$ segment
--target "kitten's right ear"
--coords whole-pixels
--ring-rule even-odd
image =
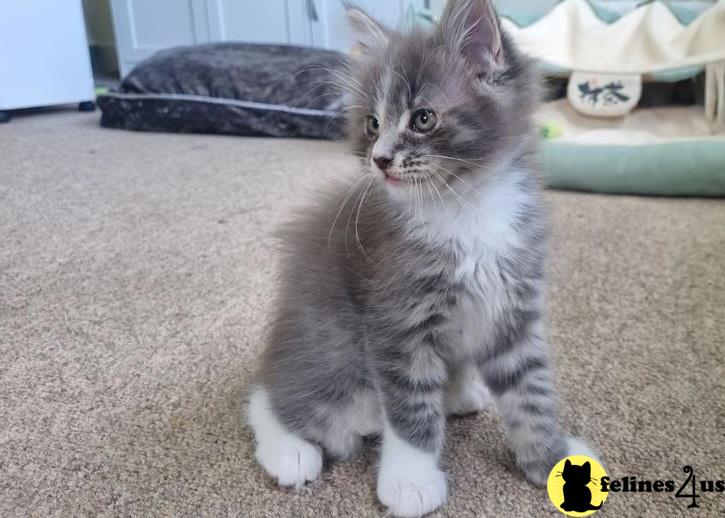
[[[389,43],[388,29],[382,24],[363,11],[363,10],[349,2],[343,2],[348,20],[356,35],[360,44],[364,50],[385,47]]]
[[[572,465],[571,461],[568,459],[566,459],[565,464],[565,469],[570,468]]]

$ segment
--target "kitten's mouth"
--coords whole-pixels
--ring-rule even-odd
[[[392,175],[387,172],[384,172],[385,180],[388,183],[393,185],[402,183],[406,182],[406,180],[398,176]]]

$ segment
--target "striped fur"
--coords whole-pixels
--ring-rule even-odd
[[[568,443],[560,428],[545,328],[545,273],[547,230],[537,171],[531,159],[535,141],[531,119],[536,97],[536,80],[526,59],[519,55],[504,35],[468,38],[464,33],[499,30],[487,0],[454,0],[439,27],[432,31],[393,32],[381,26],[360,11],[352,9],[356,27],[375,27],[352,70],[339,79],[350,91],[350,130],[353,149],[361,156],[362,172],[351,184],[333,185],[319,203],[303,211],[282,237],[287,251],[279,309],[263,359],[250,422],[256,433],[259,462],[281,481],[303,484],[315,470],[319,452],[301,444],[319,445],[332,457],[351,458],[359,451],[362,436],[381,432],[383,441],[377,496],[398,516],[419,516],[444,503],[447,492],[437,461],[444,444],[446,414],[480,410],[492,394],[506,423],[517,462],[532,481],[541,485],[553,464],[568,453]],[[422,106],[436,111],[439,125],[427,135],[410,130],[411,115]],[[393,157],[392,171],[404,181],[391,184],[371,160],[381,149]],[[364,133],[366,117],[373,114],[380,120],[380,134],[372,138]],[[497,56],[486,56],[487,48],[460,48],[472,41],[482,45],[502,44]],[[471,60],[479,52],[483,57],[479,63]]]

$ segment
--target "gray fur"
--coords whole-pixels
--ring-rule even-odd
[[[565,455],[565,442],[559,427],[543,320],[547,231],[538,175],[531,158],[536,140],[531,118],[537,99],[537,80],[527,59],[520,55],[505,36],[466,38],[475,0],[454,1],[441,25],[433,30],[415,29],[404,34],[377,26],[346,77],[350,96],[349,125],[353,151],[361,157],[362,171],[355,185],[334,186],[315,206],[305,209],[282,236],[287,253],[278,312],[262,362],[259,383],[267,389],[273,412],[290,431],[321,445],[331,455],[347,459],[357,452],[363,435],[380,429],[386,418],[401,438],[423,451],[439,453],[444,443],[446,389],[463,363],[477,364],[507,423],[518,463],[535,482],[542,483],[553,464]],[[490,192],[500,183],[516,195],[509,246],[492,246],[497,257],[476,264],[471,274],[461,272],[472,253],[465,236],[437,232],[470,209],[477,192]],[[366,117],[384,104],[381,139],[389,139],[386,150],[400,157],[399,174],[411,183],[394,196],[380,174],[372,175],[371,154],[375,141],[363,133]],[[426,136],[395,129],[405,112],[423,106],[437,111],[440,125]],[[486,56],[487,48],[462,48],[477,42],[502,42],[497,55]],[[495,16],[489,25],[478,30],[499,31]],[[356,25],[366,27],[369,20],[355,19]],[[463,345],[472,335],[475,343]],[[482,56],[474,64],[470,56]]]

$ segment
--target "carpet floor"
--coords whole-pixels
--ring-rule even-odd
[[[355,164],[340,143],[134,133],[98,128],[98,114],[54,113],[24,116],[0,127],[0,516],[119,516],[378,517],[385,511],[375,498],[375,444],[355,463],[326,465],[322,479],[299,491],[277,489],[254,463],[252,435],[240,417],[240,403],[256,366],[275,291],[276,254],[272,231],[306,194]],[[725,200],[665,199],[548,192],[553,228],[550,299],[551,334],[566,426],[598,447],[611,477],[684,481],[682,466],[693,465],[698,478],[725,479]],[[450,476],[450,502],[436,517],[558,516],[546,493],[527,484],[514,466],[494,411],[450,421],[444,464]],[[690,501],[665,494],[611,493],[602,511],[608,516],[723,516],[725,493],[704,493],[695,512],[685,509]]]

